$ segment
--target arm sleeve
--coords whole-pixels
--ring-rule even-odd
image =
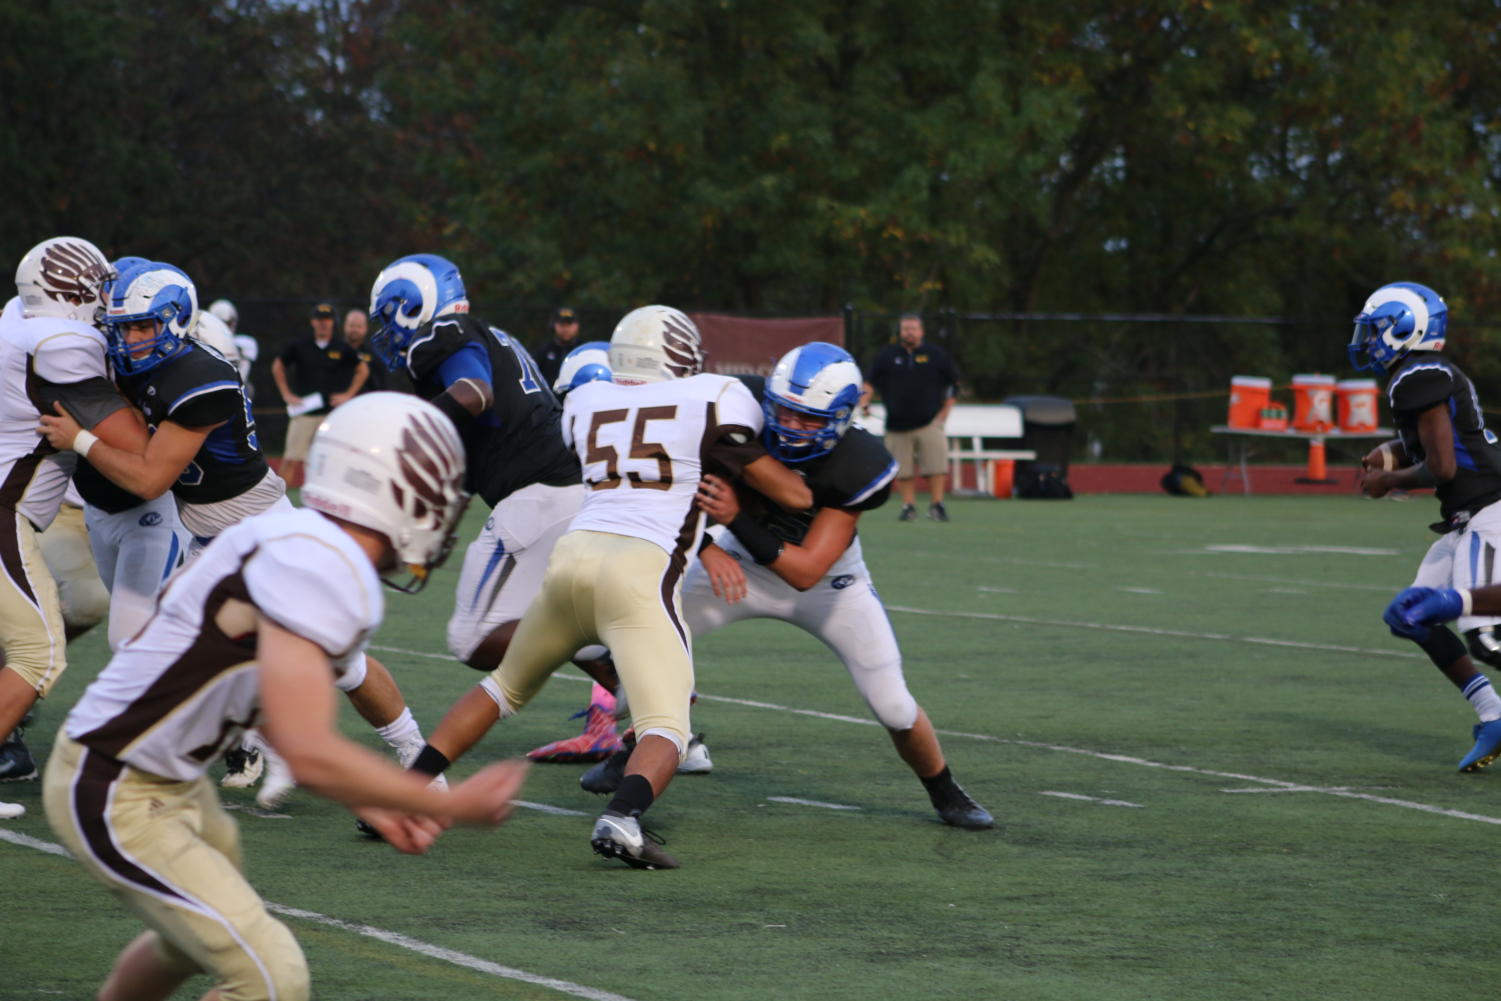
[[[733,380],[727,382],[716,402],[716,417],[718,424],[711,434],[711,441],[705,458],[709,465],[727,473],[733,478],[739,478],[745,466],[767,454],[759,439],[764,422],[764,416],[760,406],[743,383]]]
[[[948,385],[947,396],[956,396],[958,384],[960,377],[957,365],[952,354],[944,349],[944,372]]]
[[[831,460],[840,462],[839,471],[834,481],[836,496],[827,498],[828,505],[855,511],[866,511],[880,507],[889,497],[899,465],[879,440],[861,429],[850,429]]]
[[[244,579],[252,602],[262,613],[283,628],[320,646],[334,662],[349,657],[362,646],[382,614],[381,594],[371,572],[363,572],[344,552],[312,536],[299,534],[266,540],[244,566]]]
[[[91,430],[112,414],[127,407],[128,403],[107,378],[101,376],[61,385],[41,380],[37,385],[38,396],[45,405],[45,412],[54,413],[54,403],[60,402],[83,428]]]
[[[447,388],[463,378],[469,378],[489,384],[493,384],[493,374],[488,355],[482,346],[473,342],[466,342],[460,349],[451,354],[435,366],[439,381]]]

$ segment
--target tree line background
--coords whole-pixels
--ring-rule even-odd
[[[1501,371],[1488,318],[1500,318],[1501,1],[1420,4],[1406,0],[1260,0],[941,2],[934,0],[600,0],[596,2],[393,0],[46,0],[0,6],[0,159],[9,197],[0,202],[0,260],[58,232],[87,236],[107,251],[171,260],[194,276],[203,298],[231,297],[266,353],[306,328],[306,303],[321,298],[362,305],[377,269],[400,254],[433,250],[460,263],[478,312],[527,337],[541,338],[549,310],[564,301],[584,310],[587,337],[606,337],[614,317],[643,302],[768,316],[853,311],[862,354],[888,338],[895,314],[918,310],[959,356],[973,398],[1047,392],[1084,401],[1179,396],[1172,403],[1083,405],[1080,442],[1115,460],[1196,456],[1214,447],[1201,429],[1221,417],[1230,374],[1341,373],[1351,318],[1372,288],[1395,279],[1428,282],[1450,301],[1453,350],[1491,400],[1501,400]]]

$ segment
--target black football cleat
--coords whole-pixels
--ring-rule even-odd
[[[627,747],[616,751],[584,772],[579,781],[581,787],[586,791],[600,795],[613,794],[618,788],[624,776],[631,749]]]
[[[20,730],[17,729],[10,738],[0,745],[0,782],[10,782],[34,780],[38,774],[33,757],[20,738]]]
[[[995,826],[994,817],[956,784],[952,784],[949,789],[930,793],[930,799],[941,820],[946,824],[964,829],[975,830],[991,829]]]

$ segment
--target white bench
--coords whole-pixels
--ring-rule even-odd
[[[1025,449],[985,449],[982,441],[987,438],[1003,438],[1018,439],[1023,437],[1023,416],[1019,407],[1002,404],[956,404],[952,409],[945,424],[945,432],[948,439],[951,490],[962,483],[961,475],[963,464],[969,462],[977,463],[976,482],[980,494],[994,496],[996,463],[1036,459],[1036,451]],[[872,404],[870,414],[858,416],[855,424],[876,435],[885,436],[885,410],[882,404]]]

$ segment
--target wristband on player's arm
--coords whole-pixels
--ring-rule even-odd
[[[743,512],[729,522],[728,528],[757,563],[761,565],[768,565],[775,562],[782,554],[784,543],[769,529]]]

